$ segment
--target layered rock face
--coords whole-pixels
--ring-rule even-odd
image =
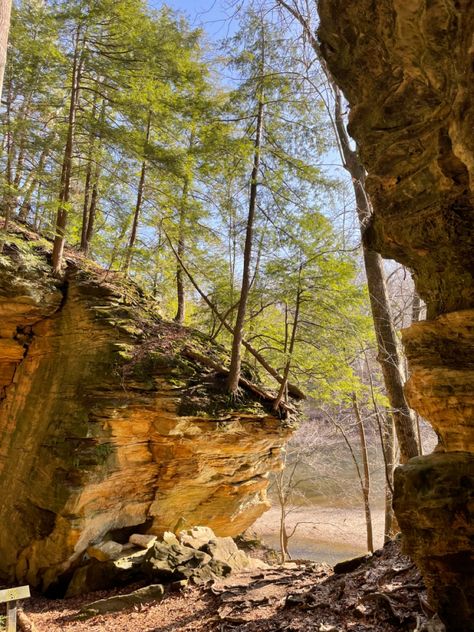
[[[239,534],[267,509],[266,491],[268,472],[280,467],[280,451],[292,431],[290,422],[276,418],[251,396],[234,410],[223,395],[219,377],[186,356],[186,348],[199,348],[202,353],[215,353],[198,334],[151,317],[143,308],[135,289],[117,288],[98,278],[98,271],[87,273],[70,265],[66,283],[59,285],[49,274],[41,256],[27,262],[13,249],[11,256],[0,259],[0,486],[2,493],[0,508],[0,573],[5,579],[27,582],[43,590],[70,577],[75,567],[82,563],[87,546],[131,532],[156,533],[181,530],[197,524],[207,525],[223,536]]]
[[[427,304],[427,321],[411,326],[403,335],[411,372],[407,392],[411,405],[432,423],[440,438],[439,449],[445,452],[416,459],[397,472],[395,498],[397,516],[404,535],[406,550],[413,556],[424,573],[433,600],[449,630],[474,630],[474,587],[469,575],[473,571],[474,407],[474,221],[473,198],[474,156],[474,87],[472,70],[474,59],[474,6],[467,0],[378,0],[319,0],[321,49],[330,70],[350,103],[350,131],[357,142],[368,175],[367,184],[375,214],[365,236],[367,243],[385,256],[397,259],[413,271],[417,290]]]

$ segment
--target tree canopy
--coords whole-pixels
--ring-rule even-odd
[[[348,243],[333,215],[343,202],[346,189],[337,172],[326,166],[337,145],[322,94],[323,76],[319,68],[309,69],[297,38],[287,34],[269,13],[255,7],[241,12],[239,28],[212,54],[202,31],[192,28],[183,16],[166,7],[153,11],[144,0],[49,0],[20,0],[13,8],[8,67],[5,75],[1,169],[5,230],[13,219],[27,223],[54,241],[53,268],[61,276],[63,245],[79,250],[105,267],[134,279],[156,299],[160,315],[197,328],[229,348],[230,373],[238,376],[231,389],[236,397],[241,358],[264,368],[261,379],[275,391],[278,403],[300,389],[322,401],[347,400],[362,386],[356,359],[373,342],[358,250]]]

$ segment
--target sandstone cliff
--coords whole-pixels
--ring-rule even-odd
[[[370,247],[407,265],[413,272],[418,292],[428,305],[427,321],[413,325],[403,335],[411,372],[407,393],[411,405],[432,423],[440,439],[439,450],[447,452],[418,458],[397,471],[394,507],[404,535],[405,548],[422,568],[433,602],[450,630],[463,631],[474,630],[474,568],[473,553],[474,531],[474,395],[474,217],[473,194],[474,170],[474,84],[471,77],[474,59],[474,6],[467,0],[404,0],[319,0],[321,49],[331,72],[350,103],[350,129],[368,173],[367,185],[374,208],[373,221],[365,236]]]
[[[0,263],[0,485],[2,496],[0,507],[0,573],[6,579],[29,583],[43,590],[69,576],[81,561],[88,546],[123,532],[163,533],[204,523],[221,535],[237,535],[269,507],[266,499],[267,473],[280,467],[280,450],[291,433],[291,422],[269,414],[269,405],[248,391],[236,409],[222,392],[223,377],[193,360],[193,349],[214,359],[220,352],[195,332],[163,321],[153,315],[133,284],[113,285],[99,269],[85,270],[70,258],[65,282],[58,283],[51,275],[40,245],[26,244],[20,239],[6,245]]]

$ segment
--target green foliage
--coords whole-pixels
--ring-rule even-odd
[[[150,291],[164,316],[172,318],[177,310],[176,278],[179,268],[170,241],[203,290],[232,326],[238,302],[250,175],[252,170],[258,104],[263,101],[265,114],[261,149],[250,296],[245,335],[280,373],[289,365],[289,377],[322,401],[341,401],[364,388],[354,359],[372,343],[365,293],[361,285],[356,255],[346,249],[325,209],[336,203],[342,187],[338,179],[321,166],[333,148],[332,128],[314,81],[307,82],[299,45],[266,15],[253,11],[243,12],[239,32],[223,44],[219,58],[210,60],[203,33],[168,8],[151,10],[145,0],[23,0],[15,4],[4,94],[6,105],[0,121],[4,138],[1,160],[3,204],[49,237],[54,234],[67,132],[74,58],[81,65],[72,157],[72,169],[66,237],[69,247],[80,246],[88,213],[94,213],[87,255],[111,270],[123,270],[130,257],[129,275]],[[185,322],[210,335],[228,348],[230,335],[183,274],[187,301]],[[299,316],[293,348],[289,344],[298,305]],[[32,267],[36,266],[34,254],[23,253]],[[137,226],[134,242],[131,235],[135,215]],[[225,80],[218,80],[219,71],[225,72]],[[277,386],[268,377],[267,386]]]
[[[43,249],[49,247],[48,241],[41,239],[33,241],[27,241],[21,237],[12,234],[8,234],[2,244],[2,252],[0,252],[0,265],[6,270],[13,270],[20,268],[24,270],[28,270],[33,273],[37,272],[45,274],[49,273],[49,268],[44,258]]]

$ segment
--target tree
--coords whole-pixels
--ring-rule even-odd
[[[365,294],[356,282],[357,269],[352,253],[344,251],[340,239],[334,232],[329,221],[312,206],[305,210],[298,209],[286,231],[284,243],[269,257],[262,271],[261,285],[265,287],[264,306],[256,318],[257,324],[252,342],[266,349],[271,362],[282,370],[284,379],[280,386],[277,401],[286,397],[285,386],[289,377],[304,387],[307,393],[321,401],[328,401],[343,397],[353,373],[347,357],[355,354],[361,337],[366,337],[369,323],[363,312]]]
[[[297,445],[295,448],[285,450],[283,461],[283,470],[275,475],[272,484],[275,488],[280,512],[279,527],[279,537],[281,560],[281,564],[291,558],[289,547],[290,539],[295,535],[299,527],[303,524],[307,524],[307,521],[298,521],[290,528],[288,528],[288,518],[293,511],[298,500],[304,503],[306,499],[305,492],[305,485],[313,479],[305,470],[307,468],[312,469],[308,463],[308,448]]]
[[[56,21],[41,3],[26,0],[13,8],[10,33],[10,52],[5,81],[5,95],[6,109],[1,121],[4,133],[3,155],[4,169],[2,205],[5,217],[5,228],[17,207],[19,199],[23,199],[19,218],[26,221],[34,192],[44,174],[48,158],[56,151],[59,112],[62,90],[56,87],[63,69],[63,61],[57,47],[57,39],[61,21]]]
[[[68,102],[67,121],[59,191],[52,258],[53,272],[58,275],[61,269],[69,213],[72,207],[70,198],[73,172],[73,160],[77,147],[78,113],[87,109],[82,107],[81,99],[87,103],[87,95],[92,94],[95,102],[98,94],[105,102],[113,100],[112,94],[125,84],[135,63],[138,46],[136,46],[137,22],[144,19],[144,6],[140,0],[121,0],[117,2],[106,0],[95,2],[88,0],[78,0],[60,8],[72,35],[72,45],[68,51],[71,62],[71,72]],[[89,221],[89,212],[82,215],[84,220]],[[87,238],[87,227],[83,226],[82,233]],[[92,231],[93,217],[91,217],[89,232]]]
[[[311,16],[307,8],[301,9],[297,1],[277,0],[278,4],[291,14],[299,23],[304,31],[304,35],[310,43],[322,68],[328,79],[328,83],[332,91],[334,106],[334,122],[344,167],[349,172],[353,185],[358,219],[361,233],[363,254],[371,307],[378,348],[378,359],[381,365],[386,389],[394,419],[402,463],[419,454],[415,432],[413,415],[407,404],[403,391],[404,373],[399,345],[393,325],[382,260],[381,256],[371,248],[366,238],[366,232],[372,213],[369,199],[365,187],[365,170],[359,158],[357,150],[351,147],[343,116],[341,95],[319,53],[319,46],[314,33],[314,27],[311,23]]]
[[[75,29],[69,104],[66,139],[62,164],[60,186],[56,224],[56,232],[53,246],[52,259],[53,273],[59,275],[61,270],[68,214],[72,171],[73,148],[76,126],[76,115],[79,102],[81,80],[85,56],[86,38],[85,27],[81,21]]]
[[[207,72],[199,71],[196,75],[190,89],[189,97],[185,100],[188,105],[183,111],[179,125],[175,126],[174,137],[182,156],[180,169],[171,183],[165,201],[172,214],[167,220],[168,231],[175,236],[177,244],[176,279],[176,310],[174,316],[174,321],[183,324],[186,314],[186,276],[178,259],[185,261],[190,258],[200,261],[200,266],[207,268],[215,268],[218,246],[213,231],[215,221],[208,207],[219,210],[219,204],[216,199],[216,182],[223,173],[229,174],[228,163],[233,163],[243,157],[245,149],[233,133],[235,131],[233,125],[222,120],[225,114],[226,96],[222,91],[211,86]],[[213,257],[206,263],[204,254],[209,246]],[[207,224],[208,218],[213,225]]]
[[[99,221],[110,230],[121,213],[118,209],[125,196],[117,187],[129,188],[131,170],[138,164],[139,172],[136,183],[127,194],[134,218],[127,219],[132,230],[127,248],[108,239],[115,259],[131,259],[139,236],[140,220],[146,200],[146,170],[153,169],[153,178],[160,172],[170,176],[178,172],[183,150],[172,145],[170,118],[186,123],[182,115],[187,106],[186,99],[193,100],[191,85],[200,82],[199,34],[165,8],[158,12],[150,11],[143,0],[112,0],[39,3],[32,0],[24,0],[14,11],[14,39],[15,55],[9,67],[9,104],[3,121],[5,132],[5,167],[4,202],[7,224],[16,206],[20,203],[20,219],[27,220],[33,215],[32,200],[37,200],[34,216],[44,228],[50,227],[54,234],[53,265],[56,275],[60,272],[63,248],[67,238],[74,245],[79,238],[81,250],[89,254]],[[107,249],[105,240],[97,236],[98,249]],[[147,116],[151,113],[150,137],[147,142]],[[121,216],[116,225],[119,237],[122,229]],[[54,204],[54,183],[59,191]],[[51,219],[53,205],[56,218]],[[63,78],[68,73],[67,87]]]
[[[145,181],[147,169],[147,161],[146,159],[147,147],[150,141],[151,126],[152,114],[151,110],[148,111],[143,143],[143,153],[144,157],[141,164],[140,176],[138,185],[136,202],[135,206],[135,210],[133,215],[132,228],[128,245],[125,258],[124,269],[125,273],[128,275],[132,258],[133,250],[137,236],[138,225],[144,193]]]
[[[102,161],[104,128],[105,124],[107,104],[105,99],[102,100],[99,117],[97,121],[97,130],[93,127],[90,133],[88,158],[86,176],[84,186],[84,197],[80,247],[86,255],[89,253],[95,225],[97,213],[99,194],[99,189]],[[97,99],[94,99],[93,116],[95,115],[97,109]]]
[[[284,224],[293,219],[291,209],[307,207],[315,195],[313,187],[328,188],[333,184],[323,177],[316,163],[325,146],[324,133],[320,131],[317,143],[315,137],[309,142],[308,128],[315,129],[319,122],[312,108],[307,107],[311,96],[300,81],[296,80],[292,69],[294,61],[293,51],[290,44],[282,56],[282,37],[273,24],[260,13],[249,11],[243,18],[241,30],[228,45],[232,47],[232,66],[238,71],[239,83],[231,102],[235,118],[240,120],[247,139],[251,140],[251,167],[246,186],[248,194],[245,218],[245,237],[241,262],[241,286],[232,339],[231,368],[227,388],[235,396],[241,357],[241,349],[245,326],[253,327],[252,309],[252,294],[258,296],[258,282],[267,247],[273,248],[281,236],[274,238],[278,223]],[[277,212],[281,214],[281,222],[277,217]]]
[[[257,204],[258,186],[262,144],[262,134],[264,125],[265,109],[265,85],[264,80],[266,69],[266,52],[265,27],[262,16],[260,24],[255,25],[258,31],[252,35],[256,38],[257,49],[255,57],[249,69],[251,80],[255,82],[254,108],[256,112],[255,117],[255,129],[252,170],[250,175],[248,212],[246,225],[241,288],[238,309],[233,334],[230,367],[227,385],[230,393],[236,395],[238,389],[241,366],[241,349],[246,311],[250,288],[250,269],[252,253],[255,216]]]

